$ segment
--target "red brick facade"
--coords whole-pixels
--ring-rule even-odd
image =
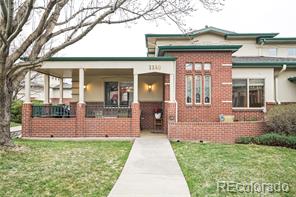
[[[209,141],[223,143],[234,143],[237,138],[244,136],[256,136],[262,134],[264,130],[265,122],[235,122],[231,123],[209,122],[179,122],[177,123],[169,123],[169,131],[168,136],[170,139],[181,140],[196,140]]]
[[[177,58],[176,65],[176,89],[177,91],[176,98],[178,105],[178,122],[214,122],[219,120],[219,114],[232,115],[232,103],[228,101],[232,101],[232,88],[231,84],[229,85],[232,81],[232,72],[231,67],[227,66],[223,66],[223,64],[232,64],[232,52],[174,52],[169,54]],[[190,75],[194,77],[196,75],[202,75],[200,76],[210,75],[212,87],[211,92],[211,104],[207,105],[203,104],[199,105],[194,104],[195,97],[193,92],[193,104],[188,106],[185,102],[185,75]],[[203,71],[194,71],[194,67],[192,71],[185,71],[185,63],[211,63],[211,70],[207,72]],[[204,85],[204,80],[202,80],[202,88]],[[193,81],[193,90],[195,89],[195,85]]]

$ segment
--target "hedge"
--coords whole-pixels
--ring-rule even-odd
[[[260,145],[277,146],[286,147],[296,149],[296,136],[294,135],[283,135],[275,133],[268,133],[263,135],[255,137],[241,137],[236,140],[236,143],[243,144],[256,144]]]
[[[270,109],[267,114],[267,119],[266,124],[268,133],[269,132],[283,134],[287,135],[292,134],[296,135],[296,104],[290,104],[286,105],[281,105],[275,106]]]

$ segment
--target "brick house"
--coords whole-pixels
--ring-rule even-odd
[[[160,126],[159,130],[167,134],[170,139],[211,141],[216,142],[233,143],[237,137],[259,135],[264,131],[264,116],[267,110],[274,105],[296,102],[296,38],[279,38],[277,33],[236,33],[212,27],[205,28],[186,34],[146,34],[147,57],[53,57],[43,62],[36,71],[55,77],[72,79],[72,99],[69,105],[53,105],[49,103],[47,97],[44,106],[32,106],[30,99],[30,80],[29,73],[26,78],[26,101],[23,107],[23,136],[38,137],[119,137],[124,136],[135,137],[140,136],[141,130],[155,130],[155,126]],[[162,118],[158,121],[154,115],[154,111],[162,111]],[[44,87],[46,93],[49,88]]]

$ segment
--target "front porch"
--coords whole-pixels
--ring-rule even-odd
[[[26,77],[26,100],[23,106],[23,136],[28,137],[136,137],[140,135],[141,129],[154,129],[154,109],[159,107],[163,112],[162,116],[163,124],[161,128],[161,132],[166,132],[168,127],[166,118],[168,117],[167,106],[175,101],[174,64],[166,59],[158,61],[133,61],[113,62],[112,67],[109,61],[105,61],[75,62],[52,61],[44,62],[40,68],[36,71],[44,74],[44,103],[41,105],[32,105],[30,97],[30,72]],[[60,100],[59,105],[54,105],[50,103],[49,84],[49,76],[59,77],[61,83],[67,78],[72,79],[72,99],[69,105],[63,103],[63,93],[62,85],[60,87]]]

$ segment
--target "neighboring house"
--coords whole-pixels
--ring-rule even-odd
[[[172,139],[213,141],[232,143],[237,137],[262,134],[264,127],[264,113],[274,105],[296,102],[296,38],[279,38],[277,33],[237,33],[212,27],[208,27],[186,34],[146,34],[147,57],[53,57],[44,62],[37,71],[53,76],[72,79],[72,98],[70,106],[66,109],[48,108],[48,106],[36,108],[31,106],[28,88],[26,103],[23,108],[23,135],[44,137],[53,136],[61,137],[124,136],[140,136],[140,129],[153,129],[157,126]],[[155,120],[154,111],[158,111],[163,110],[162,120]]]
[[[72,99],[72,85],[69,83],[64,82],[63,85],[63,104],[70,104],[70,103]],[[51,88],[51,95],[50,99],[52,104],[59,104],[60,100],[60,85],[57,85]]]
[[[31,71],[31,90],[30,94],[31,100],[44,101],[45,97],[45,95],[44,80],[47,79],[44,75],[45,74],[37,73],[33,71],[32,73]],[[48,78],[48,79],[49,81],[49,103],[55,104],[59,104],[59,97],[60,97],[59,93],[60,89],[59,90],[60,83],[60,79],[52,76]],[[72,96],[72,93],[71,86],[70,82],[64,82],[64,86],[63,93],[64,94],[63,101],[64,104],[69,104],[71,100]],[[24,101],[25,99],[25,90],[24,83],[21,83],[19,90],[17,93],[16,98]]]

